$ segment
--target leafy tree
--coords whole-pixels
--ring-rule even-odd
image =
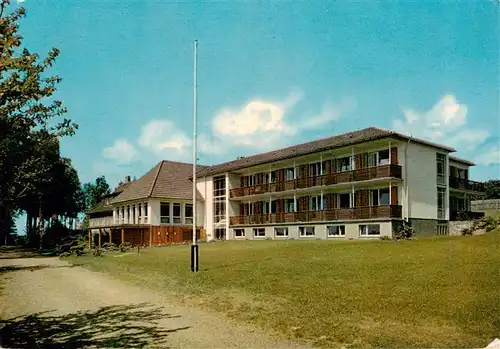
[[[110,187],[105,178],[105,176],[101,176],[96,178],[95,183],[90,182],[83,185],[83,191],[85,203],[85,209],[91,209],[101,201],[105,195],[107,195],[111,193]]]
[[[500,199],[500,180],[498,179],[491,179],[493,180],[489,180],[484,183],[486,196],[486,199]]]
[[[1,0],[0,7],[0,169],[0,241],[7,232],[9,218],[26,203],[27,198],[38,199],[38,205],[42,202],[43,194],[50,185],[49,176],[53,164],[58,161],[58,136],[73,135],[78,126],[66,118],[59,122],[55,120],[67,112],[61,101],[53,99],[57,84],[62,80],[59,76],[48,76],[46,70],[51,67],[59,53],[57,49],[52,49],[44,59],[40,59],[39,55],[21,47],[22,37],[19,33],[19,21],[26,13],[23,7],[9,12],[10,0]],[[39,150],[45,155],[40,158],[32,155],[34,150]],[[43,225],[43,210],[38,206],[41,226]],[[42,151],[39,142],[48,145],[50,149]]]

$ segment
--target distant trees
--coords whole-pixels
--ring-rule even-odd
[[[500,180],[498,179],[491,179],[493,180],[489,180],[484,183],[486,195],[486,199],[500,199]]]
[[[99,176],[101,177],[97,177],[94,183],[90,182],[83,184],[83,193],[85,205],[85,208],[88,209],[92,208],[96,205],[102,200],[104,196],[110,194],[111,190],[109,185],[106,180],[104,176]]]
[[[67,112],[61,101],[53,99],[57,84],[62,80],[59,76],[49,76],[45,70],[51,67],[59,53],[58,49],[53,48],[43,60],[39,55],[21,47],[22,37],[19,33],[19,20],[26,15],[23,7],[9,12],[10,0],[1,0],[0,7],[0,231],[0,244],[11,229],[12,218],[20,211],[26,211],[28,215],[27,222],[27,229],[32,238],[38,232],[41,243],[45,231],[44,227],[47,221],[53,220],[54,215],[74,218],[83,207],[83,198],[77,173],[69,159],[61,158],[59,151],[59,137],[73,135],[78,126],[68,119],[57,120]]]

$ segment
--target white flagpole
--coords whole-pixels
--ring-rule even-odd
[[[194,77],[193,96],[193,164],[193,234],[192,238],[191,259],[191,270],[194,272],[198,271],[198,251],[196,231],[197,205],[197,194],[196,183],[197,179],[196,175],[197,153],[197,53],[198,43],[196,39],[194,42],[194,72],[193,79]]]

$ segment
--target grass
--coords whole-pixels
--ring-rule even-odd
[[[189,270],[189,246],[176,246],[140,250],[141,254],[131,253],[115,258],[116,254],[108,254],[101,258],[88,256],[72,258],[72,262],[83,265],[93,270],[107,272],[120,278],[226,314],[237,319],[249,322],[292,338],[301,338],[323,347],[351,347],[358,348],[381,347],[484,347],[500,333],[500,230],[480,236],[424,238],[417,240],[400,242],[384,241],[247,241],[200,244],[200,273],[192,274]]]

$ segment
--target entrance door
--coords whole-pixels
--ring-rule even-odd
[[[225,240],[226,238],[226,229],[224,228],[216,228],[215,231],[215,239],[220,240]]]

